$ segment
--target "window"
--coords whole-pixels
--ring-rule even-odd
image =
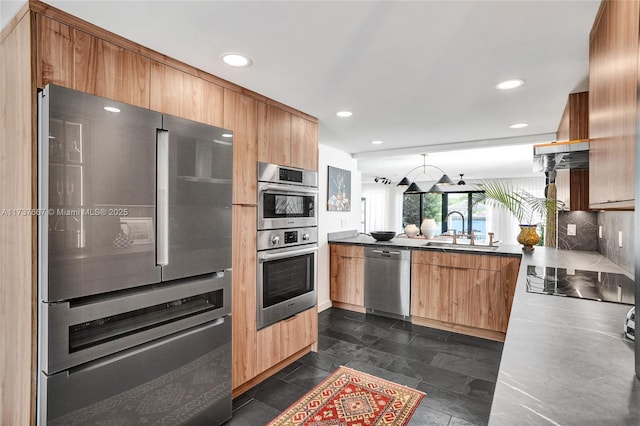
[[[403,228],[409,224],[415,224],[419,226],[425,218],[433,218],[440,227],[442,233],[455,229],[458,234],[462,233],[469,234],[469,229],[473,230],[477,240],[486,240],[486,208],[484,204],[472,204],[472,192],[463,193],[425,194],[403,194]]]

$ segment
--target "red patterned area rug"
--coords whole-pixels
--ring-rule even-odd
[[[268,424],[268,426],[402,426],[407,424],[419,404],[425,395],[423,392],[385,380],[345,367],[340,367],[322,382]]]

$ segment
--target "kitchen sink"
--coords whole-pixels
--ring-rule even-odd
[[[478,251],[485,251],[489,252],[497,250],[498,246],[497,245],[491,246],[480,244],[471,245],[468,243],[460,243],[454,244],[451,242],[434,241],[430,241],[423,245],[429,247],[438,248],[455,249],[459,250]]]

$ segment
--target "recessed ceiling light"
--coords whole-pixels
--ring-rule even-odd
[[[344,118],[353,116],[351,111],[346,111],[346,110],[344,111],[339,111],[335,114],[339,117],[343,117]]]
[[[494,86],[498,89],[503,90],[507,90],[516,88],[521,86],[524,85],[524,80],[520,79],[514,79],[510,80],[503,81]]]
[[[105,109],[103,110],[109,111],[107,112],[112,112],[117,113],[121,110],[115,107],[107,106],[103,108]]]
[[[373,140],[369,143],[376,145],[384,144],[383,143],[383,141],[381,140]]]
[[[247,56],[239,53],[225,53],[220,56],[223,61],[227,64],[231,66],[238,67],[246,67],[251,65],[252,63],[251,59]]]
[[[509,127],[513,129],[517,129],[526,127],[530,124],[526,123],[516,123],[509,126]]]

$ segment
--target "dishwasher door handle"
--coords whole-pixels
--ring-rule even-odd
[[[392,254],[397,255],[401,254],[400,252],[396,251],[391,251],[375,250],[370,251],[373,253],[382,254]]]

